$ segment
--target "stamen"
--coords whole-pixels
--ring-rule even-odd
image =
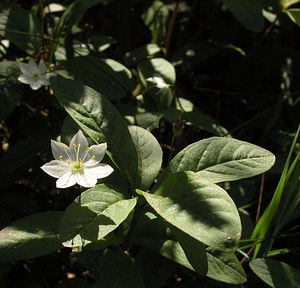
[[[89,148],[84,149],[86,150],[86,152],[82,160],[83,163],[86,157],[89,153],[90,148],[89,150]]]
[[[66,149],[67,146],[66,145],[62,145],[62,147],[68,157],[69,161],[68,160],[68,165],[71,160],[71,158]]]
[[[61,156],[60,154],[59,159],[62,160],[63,158],[62,154]]]

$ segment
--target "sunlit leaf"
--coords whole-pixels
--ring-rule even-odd
[[[141,127],[135,126],[129,126],[129,131],[136,147],[137,152],[138,156],[138,166],[139,180],[135,187],[143,190],[147,190],[153,182],[157,176],[160,170],[162,162],[162,150],[158,142],[154,136],[149,132]]]
[[[83,246],[97,240],[101,239],[114,230],[124,221],[135,206],[137,201],[136,198],[130,199],[126,199],[124,190],[114,185],[110,185],[100,184],[85,191],[68,206],[64,214],[60,228],[60,238],[63,244],[68,247]]]
[[[172,173],[180,171],[190,171],[197,172],[198,175],[210,181],[215,183],[227,181],[232,181],[250,177],[260,174],[270,169],[273,165],[275,161],[275,156],[270,152],[260,147],[250,143],[230,138],[212,137],[194,143],[188,146],[178,153],[171,161],[167,172]]]
[[[124,120],[114,106],[104,97],[93,89],[78,82],[57,76],[50,79],[55,95],[61,104],[81,128],[91,138],[97,143],[102,142],[107,142],[108,148],[114,161],[126,175],[131,186],[134,187],[137,170],[137,153],[129,132]]]
[[[169,223],[188,235],[205,244],[225,251],[233,251],[237,247],[239,238],[241,235],[241,225],[238,212],[232,200],[225,190],[192,172],[180,172],[169,175],[153,193],[148,193],[144,192],[143,195],[154,210]]]

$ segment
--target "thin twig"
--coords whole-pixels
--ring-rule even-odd
[[[174,8],[173,13],[169,22],[168,28],[166,36],[165,45],[165,57],[168,58],[170,49],[171,41],[173,32],[176,19],[178,13],[179,5],[179,0],[177,0]]]
[[[264,183],[265,178],[265,174],[262,174],[262,177],[260,189],[258,203],[257,211],[256,213],[255,224],[257,224],[259,220],[260,216],[261,206],[263,193]]]

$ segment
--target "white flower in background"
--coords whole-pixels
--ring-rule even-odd
[[[56,75],[56,73],[47,73],[47,69],[45,64],[43,60],[40,60],[39,64],[37,65],[35,61],[31,59],[28,63],[29,64],[23,63],[19,63],[19,66],[22,73],[18,78],[19,81],[23,83],[28,84],[30,85],[31,89],[36,90],[40,88],[42,86],[46,86],[50,85],[49,80],[50,77]]]
[[[51,143],[52,153],[55,159],[42,166],[41,169],[51,176],[57,178],[56,185],[57,188],[66,188],[75,185],[76,183],[84,187],[92,187],[96,185],[98,179],[106,177],[111,174],[114,170],[109,164],[100,163],[104,156],[108,145],[105,143],[89,146],[86,138],[80,129],[74,136],[68,146],[62,143],[52,140]]]
[[[166,83],[162,77],[158,76],[152,76],[154,77],[150,77],[145,80],[148,82],[150,82],[154,84],[157,88],[162,89],[169,88],[170,85]]]

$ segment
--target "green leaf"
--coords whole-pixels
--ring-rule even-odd
[[[199,111],[195,110],[196,111],[184,112],[182,115],[182,119],[186,120],[187,124],[191,124],[192,125],[197,126],[214,135],[221,136],[225,136],[229,134],[229,132],[216,121],[214,119],[207,115]]]
[[[125,192],[120,188],[114,185],[110,185],[100,184],[85,191],[70,204],[64,213],[60,229],[60,238],[63,244],[68,247],[83,246],[97,240],[101,239],[114,230],[127,218],[129,214],[136,205],[137,199],[125,199]]]
[[[207,248],[208,266],[208,271],[207,276],[218,281],[220,281],[232,284],[241,284],[247,281],[246,275],[240,263],[236,256],[232,253],[216,250],[211,248]]]
[[[287,9],[287,8],[300,2],[300,0],[281,0],[279,1],[281,6],[283,9]]]
[[[33,53],[40,47],[42,39],[42,33],[41,26],[37,18],[33,14],[17,5],[6,4],[0,4],[0,11],[2,11],[0,14],[0,35],[5,37],[18,47],[29,54]]]
[[[0,170],[0,179],[12,172],[19,168],[33,159],[36,158],[39,153],[47,151],[50,145],[49,136],[47,135],[35,135],[26,138],[20,141],[14,146],[10,148],[7,152],[3,154],[2,158],[0,160],[0,167],[6,167]]]
[[[166,5],[161,1],[157,0],[152,2],[146,9],[146,10],[142,16],[143,19],[145,24],[149,28],[152,33],[152,43],[155,43],[161,46],[165,39],[165,35],[167,30],[167,24],[169,13],[169,11]]]
[[[185,45],[177,50],[172,57],[172,62],[175,66],[182,65],[182,66],[195,65],[212,57],[221,52],[221,51],[225,48],[220,45],[216,45],[215,43],[207,42],[202,42],[198,43],[194,43]]]
[[[136,181],[137,165],[137,153],[129,132],[124,120],[114,106],[100,94],[91,88],[83,85],[80,83],[57,76],[50,79],[55,95],[61,104],[81,128],[90,137],[97,143],[102,142],[107,142],[108,149],[112,154],[111,156],[116,164],[127,177],[127,178],[133,190]]]
[[[170,163],[167,173],[173,173],[181,171],[190,171],[197,172],[197,175],[202,177],[214,183],[217,183],[227,181],[233,181],[254,176],[263,173],[271,168],[275,161],[275,156],[270,152],[260,147],[250,143],[230,138],[212,137],[194,143],[186,147],[175,156]]]
[[[116,61],[109,59],[100,59],[96,57],[90,56],[85,57],[76,57],[72,59],[67,62],[67,69],[70,74],[75,76],[74,79],[94,89],[104,96],[110,100],[118,99],[124,97],[134,89],[134,83],[131,72],[124,66]]]
[[[148,44],[144,46],[143,46],[125,54],[124,58],[124,62],[127,66],[131,66],[135,65],[140,62],[156,56],[162,56],[162,51],[160,47],[158,45],[154,44]]]
[[[135,145],[138,156],[138,168],[139,180],[135,187],[143,190],[147,190],[151,185],[156,178],[160,170],[162,162],[162,157],[163,155],[162,150],[158,142],[154,136],[149,132],[141,127],[135,126],[129,126],[129,131],[131,135],[133,141]]]
[[[166,283],[174,274],[177,270],[177,264],[154,252],[146,248],[141,248],[134,260],[136,266],[142,277],[146,287],[149,288],[165,287]]]
[[[147,60],[139,63],[137,66],[139,74],[144,85],[147,86],[146,79],[153,76],[158,75],[162,77],[168,85],[169,84],[174,85],[176,80],[176,76],[174,66],[166,60],[162,58],[155,58],[153,59]]]
[[[103,253],[99,263],[98,270],[102,272],[99,274],[98,281],[89,288],[107,287],[120,288],[145,288],[145,286],[142,279],[129,255],[123,252],[119,248],[112,250],[107,250]]]
[[[48,211],[31,215],[16,221],[0,231],[0,262],[7,262],[36,257],[45,255],[54,252],[62,247],[58,235],[58,228],[63,213],[55,211]]]
[[[297,24],[298,25],[300,25],[300,9],[298,8],[294,8],[292,9],[288,9],[286,12],[293,22]]]
[[[55,39],[59,37],[65,37],[70,33],[73,26],[74,25],[79,22],[79,21],[86,11],[93,6],[103,2],[103,0],[76,0],[71,4],[70,4],[63,14],[59,19],[58,23],[56,25],[54,30],[53,37]]]
[[[140,113],[135,116],[137,124],[145,129],[152,129],[159,128],[159,124],[160,120],[163,115],[160,113],[154,113],[151,112],[147,113]]]
[[[166,224],[162,219],[157,217],[153,213],[147,212],[138,219],[139,220],[133,236],[131,244],[142,246],[152,251],[157,253],[174,262],[184,266],[189,269],[194,271],[195,270],[189,261],[183,249],[179,243],[176,239],[174,235]],[[198,271],[203,271],[207,268],[206,259],[203,266],[205,268]],[[203,245],[203,244],[197,241],[199,245]],[[202,252],[197,251],[197,255]],[[194,249],[195,247],[193,244],[192,246]]]
[[[252,31],[257,32],[261,32],[264,26],[264,20],[262,12],[263,8],[263,1],[259,0],[251,0],[253,1],[245,0],[224,0],[225,4],[238,21],[246,28]]]
[[[283,287],[296,288],[300,287],[300,275],[298,271],[289,265],[285,263],[274,260],[268,259],[258,258],[251,261],[250,266],[254,273],[267,284],[274,288],[279,288]]]
[[[208,266],[207,257],[205,249],[205,246],[200,242],[191,237],[185,233],[181,232],[181,230],[175,228],[175,229],[171,227],[171,229],[183,250],[189,263],[193,268],[193,270],[200,274],[200,275],[204,277],[207,274],[208,270]]]
[[[154,194],[144,192],[143,195],[152,208],[163,218],[169,223],[188,235],[205,244],[225,251],[231,251],[237,248],[239,238],[241,235],[241,225],[238,212],[232,199],[228,196],[227,192],[220,187],[200,177],[196,174],[192,172],[179,172],[168,176],[154,192]]]
[[[21,85],[17,80],[17,78],[20,74],[19,66],[17,62],[9,61],[4,61],[0,63],[0,121],[5,119],[13,110],[17,106],[20,101],[23,94],[23,90]]]

